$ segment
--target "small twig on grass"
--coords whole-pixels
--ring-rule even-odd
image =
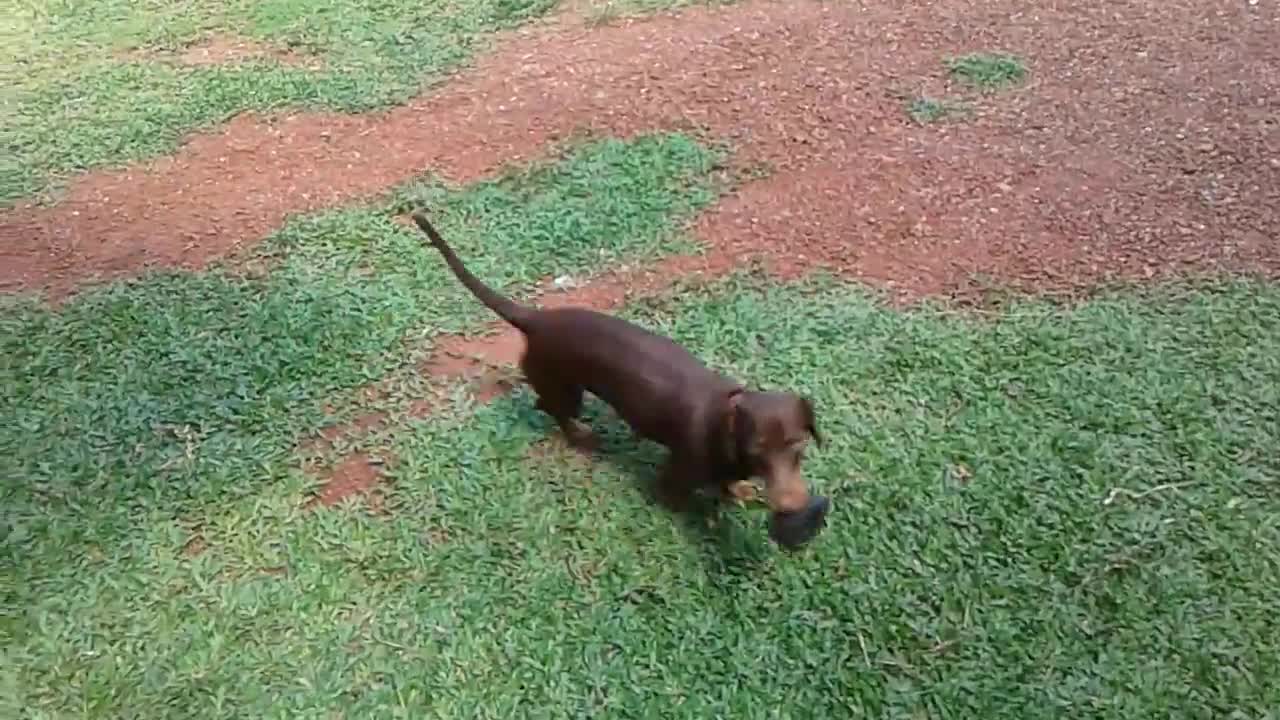
[[[379,644],[406,652],[411,652],[410,648],[404,645],[400,644],[381,638],[371,632],[369,636],[373,641]]]
[[[1118,487],[1112,489],[1102,503],[1105,507],[1111,505],[1122,495],[1132,500],[1139,500],[1155,493],[1168,490],[1174,490],[1195,484],[1198,481],[1183,481],[1185,482],[1169,483],[1154,486],[1143,491],[1134,491],[1124,488]]]
[[[944,653],[959,642],[958,638],[952,640],[940,641],[936,642],[934,646],[931,647],[929,652],[934,655],[940,655]]]

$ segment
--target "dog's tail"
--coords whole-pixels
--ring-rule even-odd
[[[432,245],[441,253],[450,269],[458,279],[476,298],[506,321],[518,329],[525,331],[536,310],[522,306],[496,292],[471,273],[428,220],[421,210],[412,213],[413,220],[426,235]]]

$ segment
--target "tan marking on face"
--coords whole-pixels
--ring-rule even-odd
[[[809,501],[809,491],[801,471],[803,453],[811,439],[808,414],[804,402],[788,395],[768,393],[748,395],[741,404],[751,414],[753,431],[745,444],[745,450],[754,475],[764,480],[768,504],[775,512],[791,512],[805,508]]]
[[[808,488],[801,471],[800,453],[803,447],[803,439],[799,442],[786,442],[766,456],[763,471],[767,497],[770,507],[776,511],[788,512],[801,509],[808,504]]]
[[[809,495],[806,483],[798,472],[791,472],[780,477],[766,478],[766,493],[769,506],[774,512],[792,512],[803,509],[809,503]]]

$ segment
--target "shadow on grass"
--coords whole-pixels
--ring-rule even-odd
[[[508,399],[517,418],[555,448],[553,453],[557,458],[577,456],[585,462],[606,465],[623,475],[652,511],[670,519],[682,532],[690,546],[697,548],[710,577],[721,580],[753,573],[765,566],[770,550],[762,514],[752,510],[735,508],[699,494],[690,510],[677,512],[663,506],[655,495],[655,481],[668,452],[661,445],[636,437],[627,425],[600,400],[588,394],[581,419],[591,427],[601,441],[600,447],[588,457],[568,448],[554,421],[534,407],[532,393],[526,389]],[[732,583],[716,582],[727,590],[731,590]]]

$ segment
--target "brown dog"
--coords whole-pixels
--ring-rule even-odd
[[[686,508],[696,489],[706,487],[726,496],[742,496],[748,478],[762,477],[776,525],[798,524],[806,527],[788,532],[812,536],[825,517],[828,504],[825,498],[811,498],[801,472],[802,454],[810,438],[821,444],[811,401],[796,394],[752,391],[712,371],[677,343],[616,317],[581,308],[539,309],[522,306],[502,296],[473,276],[420,211],[412,217],[463,285],[480,301],[524,334],[527,347],[519,364],[538,398],[536,407],[553,417],[570,443],[582,449],[595,447],[593,432],[578,420],[585,390],[607,402],[638,435],[666,446],[670,453],[658,482],[658,497],[672,509]]]

